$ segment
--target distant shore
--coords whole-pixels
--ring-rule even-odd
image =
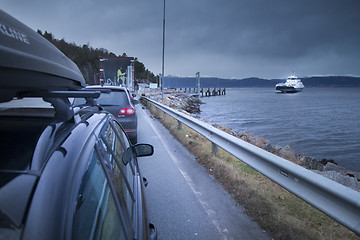
[[[202,77],[200,80],[201,84],[201,88],[212,88],[216,87],[227,88],[257,87],[275,87],[276,84],[285,81],[285,79],[265,79],[254,77],[242,79],[229,79],[210,77]],[[360,77],[344,76],[320,76],[302,77],[298,76],[301,80],[305,86],[305,88],[316,87],[360,87]],[[184,77],[168,76],[164,78],[164,87],[173,88],[193,88],[197,87],[197,78],[193,77]]]

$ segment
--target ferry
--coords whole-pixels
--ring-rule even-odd
[[[304,88],[304,86],[300,79],[296,76],[294,75],[292,75],[288,77],[284,83],[280,83],[276,84],[276,90],[280,91],[283,93],[294,93],[302,91]]]

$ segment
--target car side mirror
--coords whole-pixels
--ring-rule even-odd
[[[136,156],[139,157],[149,156],[153,155],[154,151],[154,149],[152,145],[148,144],[136,144],[133,146]]]
[[[136,144],[131,147],[127,148],[124,152],[122,156],[122,161],[124,165],[128,165],[126,164],[131,161],[134,156],[139,157],[149,156],[153,155],[154,151],[154,149],[152,145],[148,144]]]

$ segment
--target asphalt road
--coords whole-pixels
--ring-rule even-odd
[[[249,239],[253,240],[260,239],[271,239],[262,229],[244,213],[243,208],[237,204],[225,190],[206,171],[202,166],[197,163],[194,156],[175,139],[159,121],[151,117],[147,110],[139,103],[136,107],[138,116],[138,143],[151,143],[155,149],[154,155],[150,157],[144,157],[139,159],[140,168],[144,177],[146,177],[149,183],[145,190],[147,204],[150,221],[156,226],[159,240],[192,239]]]

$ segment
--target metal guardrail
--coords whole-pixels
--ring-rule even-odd
[[[264,150],[233,136],[222,131],[206,123],[147,98],[141,98],[191,128],[205,137],[210,141],[228,152],[281,186],[348,228],[360,237],[360,192],[354,190],[293,163]]]

